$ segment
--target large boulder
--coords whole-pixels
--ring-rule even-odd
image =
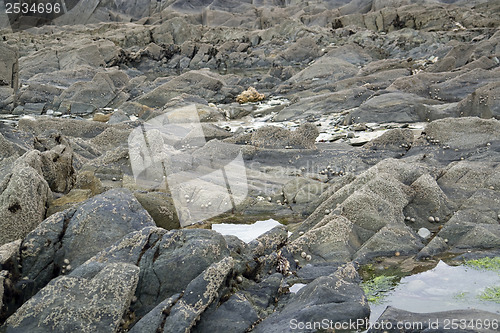
[[[500,121],[493,119],[482,119],[475,117],[466,117],[462,118],[449,118],[437,120],[432,122],[427,125],[424,131],[427,136],[429,136],[440,143],[454,149],[471,149],[486,146],[488,142],[500,139]]]
[[[336,262],[347,262],[351,260],[354,253],[358,250],[362,243],[359,238],[356,232],[356,226],[345,217],[331,214],[329,214],[322,219],[319,223],[299,237],[290,242],[286,247],[304,267],[310,261],[313,263]]]
[[[209,101],[222,101],[228,97],[223,95],[225,83],[223,78],[219,75],[206,70],[195,70],[183,74],[158,87],[152,91],[138,98],[137,102],[152,108],[161,108],[168,102],[175,97],[179,96],[184,93],[198,95]]]
[[[129,79],[127,75],[121,71],[110,71],[103,73],[97,73],[90,82],[77,82],[63,92],[58,98],[61,102],[59,106],[59,111],[63,113],[82,114],[93,113],[97,108],[112,107],[124,102],[130,97],[124,90],[128,85]]]
[[[411,94],[402,92],[391,92],[379,95],[367,100],[357,108],[349,113],[349,119],[353,122],[360,123],[371,122],[410,122],[425,121],[431,118],[432,109],[429,105],[439,104],[438,102],[425,98]]]
[[[77,208],[69,209],[51,216],[42,223],[23,240],[21,253],[22,275],[35,281],[35,290],[42,287],[55,277],[61,274],[65,274],[80,265],[107,246],[109,246],[131,232],[150,226],[154,226],[154,222],[150,216],[142,207],[129,190],[121,189],[114,189],[88,200]]]
[[[22,238],[39,225],[45,217],[46,209],[48,202],[51,198],[51,193],[50,188],[42,173],[27,164],[20,162],[15,162],[12,173],[6,176],[0,184],[0,226],[3,231],[0,237],[0,244],[4,244],[17,239]]]
[[[464,116],[477,116],[483,118],[492,118],[500,119],[500,99],[497,98],[500,96],[500,82],[495,82],[486,85],[479,88],[458,103],[458,112]]]
[[[254,327],[253,332],[277,332],[282,331],[284,327],[291,328],[299,323],[305,323],[320,322],[327,318],[329,323],[335,324],[336,323],[347,323],[350,321],[364,320],[369,316],[370,310],[364,293],[357,282],[359,278],[352,264],[348,264],[345,268],[341,269],[330,275],[320,277],[310,283],[295,294],[285,306],[272,314]],[[310,327],[305,327],[304,332],[313,332],[317,329]]]
[[[131,233],[99,253],[89,260],[86,264],[96,264],[116,262],[124,262],[137,265],[141,270],[139,282],[136,295],[138,300],[132,307],[137,316],[142,317],[160,303],[170,297],[185,290],[189,283],[211,265],[222,260],[229,255],[227,244],[222,235],[210,230],[173,230],[168,232],[164,229],[153,227]]]
[[[259,128],[252,134],[251,141],[252,145],[260,148],[281,149],[287,148],[304,149],[315,149],[315,140],[319,134],[317,127],[311,123],[302,124],[296,131],[291,131],[275,126],[267,126]]]
[[[114,263],[105,266],[96,276],[62,276],[52,280],[49,284],[17,310],[7,321],[5,325],[6,332],[18,333],[25,332],[58,332],[63,333],[71,331],[86,332],[117,332],[122,319],[132,300],[139,276],[139,268],[131,264],[119,263]]]

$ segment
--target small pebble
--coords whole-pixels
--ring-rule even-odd
[[[396,253],[395,251],[395,256],[398,257],[400,256],[400,252],[398,250]]]
[[[410,221],[411,219],[412,218],[408,216],[406,217],[405,218],[406,221]]]
[[[327,208],[325,211],[325,214],[329,214],[330,212],[329,208],[328,210]]]
[[[300,236],[304,234],[303,230],[302,232],[301,230],[299,233]]]
[[[410,220],[412,223],[416,222],[416,219],[415,218],[411,218]]]
[[[302,258],[306,258],[307,255],[306,252],[302,252],[301,255]]]
[[[63,260],[64,264],[68,265],[69,264],[70,264],[69,258],[68,260],[67,258]]]
[[[307,255],[306,258],[307,261],[310,261],[312,259],[311,255]]]
[[[68,265],[66,268],[67,271],[70,271],[72,269],[71,265]]]
[[[237,283],[242,283],[243,281],[243,280],[242,276],[238,275],[236,279]]]
[[[433,216],[429,216],[428,219],[429,222],[434,223],[435,222],[435,218]]]
[[[438,217],[434,217],[436,223],[439,223],[440,222],[440,218]]]
[[[418,231],[418,235],[423,238],[425,239],[429,237],[431,233],[430,232],[427,228],[420,228]]]

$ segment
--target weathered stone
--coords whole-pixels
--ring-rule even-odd
[[[355,226],[347,218],[340,216],[331,214],[326,216],[316,225],[299,237],[290,242],[286,247],[303,266],[310,261],[314,263],[333,262],[346,262],[351,260],[352,256],[362,244],[356,232]],[[312,257],[308,260],[300,255],[303,253]]]
[[[347,265],[347,267],[331,275],[318,278],[296,293],[283,308],[275,312],[258,324],[253,330],[255,332],[270,332],[279,331],[284,327],[290,327],[291,320],[297,320],[297,322],[321,322],[325,317],[334,322],[349,322],[349,320],[355,321],[359,319],[363,320],[369,316],[370,310],[365,295],[361,288],[356,282],[357,274],[355,270],[351,265]]]
[[[419,238],[412,229],[400,223],[396,224],[388,225],[379,230],[376,234],[366,241],[356,253],[354,257],[357,262],[364,263],[375,257],[382,256],[393,256],[397,252],[403,255],[410,255],[418,253],[424,246]]]
[[[76,268],[97,253],[104,247],[109,246],[131,232],[149,226],[154,226],[154,222],[149,215],[135,199],[130,191],[122,189],[112,190],[88,200],[77,208],[69,209],[51,216],[42,223],[23,240],[21,256],[22,264],[22,275],[35,280],[37,289],[41,288],[52,279],[64,271],[64,259],[70,260],[72,267]]]
[[[166,230],[179,229],[180,226],[176,211],[171,196],[165,193],[159,192],[143,192],[135,191],[134,195],[144,208],[150,214],[157,226],[166,229]]]
[[[306,123],[293,132],[280,128],[281,127],[268,126],[257,129],[252,135],[252,140],[251,138],[252,145],[262,148],[270,148],[272,149],[289,147],[299,149],[315,149],[315,140],[319,133],[315,125]]]
[[[3,231],[0,240],[0,244],[4,244],[24,237],[41,223],[45,217],[46,207],[51,196],[51,192],[48,183],[39,172],[26,164],[20,163],[15,163],[17,164],[12,173],[6,176],[0,185],[0,224]]]
[[[230,273],[234,264],[232,258],[228,257],[220,261],[213,264],[187,285],[184,293],[182,297],[172,308],[169,315],[166,319],[163,330],[164,333],[171,332],[189,332],[196,323],[201,314],[214,300],[218,298],[218,291],[223,286],[226,279]]]
[[[437,217],[444,222],[446,218],[451,214],[455,207],[455,206],[441,189],[432,176],[428,174],[425,174],[420,177],[411,185],[414,195],[408,205],[404,209],[404,213],[405,217],[414,218],[415,222],[406,223],[415,230],[416,230],[422,227],[431,228],[435,227],[428,220],[428,216]]]
[[[36,295],[27,302],[10,317],[5,324],[7,332],[66,332],[70,331],[89,332],[116,332],[125,313],[132,299],[139,277],[139,270],[135,265],[120,263],[108,264],[96,275],[92,277],[65,276],[54,279]]]
[[[377,150],[379,149],[383,149],[399,151],[403,151],[410,147],[413,143],[414,139],[414,135],[411,129],[391,129],[386,132],[380,136],[372,140],[365,145],[364,146],[365,148]]]

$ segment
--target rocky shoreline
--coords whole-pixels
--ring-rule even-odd
[[[390,267],[404,267],[408,274],[436,265],[438,260],[500,256],[500,29],[500,4],[493,1],[342,0],[334,1],[213,1],[139,1],[117,5],[94,0],[80,2],[67,14],[56,18],[52,24],[19,31],[3,28],[0,50],[0,253],[1,332],[314,332],[320,329],[306,325],[327,319],[331,323],[366,322],[371,309],[361,285],[360,266],[375,263],[381,274]],[[246,178],[243,196],[239,187],[229,187],[232,207],[211,192],[195,198],[191,194],[179,197],[165,174],[140,184],[133,149],[133,131],[150,129],[166,119],[177,129],[188,115],[181,110],[194,110],[204,142],[194,135],[170,144],[164,135],[160,145],[175,150],[172,171],[207,173],[206,160],[217,170],[240,157]],[[378,321],[439,321],[433,332],[444,332],[447,318],[500,320],[500,314],[474,309],[420,315],[389,306]],[[283,224],[246,243],[234,236],[224,236],[210,228],[214,223],[250,223],[271,218]],[[478,327],[455,332],[493,332],[497,329]],[[186,215],[208,217],[186,226]],[[234,175],[224,170],[224,180],[232,185]],[[349,327],[343,331],[360,331],[369,327]],[[147,137],[148,146],[154,147],[153,135]],[[188,209],[179,210],[179,199]],[[374,326],[367,332],[383,332]]]

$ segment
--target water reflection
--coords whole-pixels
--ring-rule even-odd
[[[375,322],[388,305],[404,310],[419,313],[424,313],[473,308],[493,312],[500,313],[499,304],[482,300],[478,297],[486,288],[491,286],[500,285],[500,275],[498,272],[486,271],[463,266],[450,266],[445,263],[440,261],[434,269],[425,272],[402,278],[400,282],[379,305],[371,305],[371,322]]]

